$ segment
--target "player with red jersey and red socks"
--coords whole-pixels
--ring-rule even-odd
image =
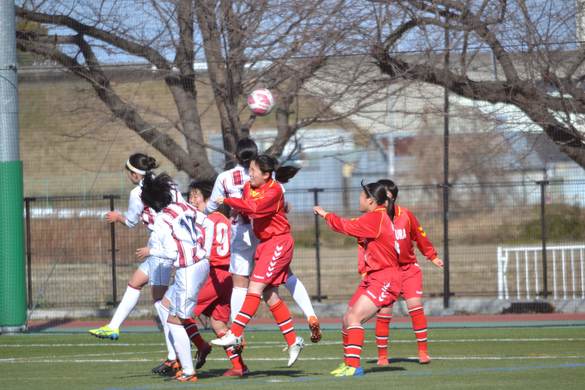
[[[199,293],[197,304],[194,311],[195,316],[205,315],[210,318],[211,327],[217,336],[221,337],[227,333],[230,316],[230,301],[233,283],[230,271],[230,246],[231,236],[230,221],[220,210],[209,213],[207,217],[214,223],[213,239],[210,257],[210,271],[208,280]],[[199,181],[191,183],[189,190],[189,202],[201,212],[205,211],[213,186],[213,182]],[[198,349],[195,368],[199,369],[205,364],[206,358],[211,351],[211,345],[206,342],[199,333],[195,319],[190,319],[186,329],[189,336]],[[222,376],[243,376],[247,374],[248,370],[240,354],[234,347],[223,347],[233,367],[226,371]]]
[[[230,269],[234,285],[231,296],[231,316],[232,322],[240,310],[245,299],[250,278],[254,264],[254,256],[258,242],[251,225],[249,218],[234,211],[232,214],[231,255]],[[222,198],[242,198],[244,185],[249,181],[249,163],[258,156],[258,148],[255,142],[249,138],[242,138],[237,143],[235,156],[237,162],[236,166],[219,174],[215,181],[211,195],[206,207],[206,212],[210,213],[217,210],[219,206],[215,199]],[[293,299],[306,316],[311,333],[311,342],[318,342],[321,338],[320,324],[313,307],[307,290],[299,278],[290,270],[284,285],[289,291]]]
[[[395,237],[394,228],[386,209],[387,196],[385,187],[378,183],[362,184],[363,190],[360,194],[359,205],[363,215],[354,219],[344,219],[317,206],[313,209],[316,215],[323,217],[332,230],[357,238],[360,247],[359,255],[363,260],[363,270],[365,274],[362,280],[348,304],[348,308],[343,318],[342,333],[344,349],[344,362],[336,369],[331,372],[335,376],[360,376],[365,374],[360,364],[361,354],[364,341],[364,329],[362,324],[370,319],[382,308],[390,306],[397,298],[400,291],[400,276],[398,270],[398,249]]]
[[[216,202],[225,204],[251,219],[254,232],[259,241],[254,257],[255,263],[246,297],[241,309],[232,322],[231,330],[221,338],[212,341],[212,344],[223,346],[240,345],[245,326],[255,314],[263,297],[269,308],[287,343],[289,355],[288,366],[292,366],[297,359],[304,345],[302,337],[297,337],[288,307],[278,294],[278,286],[286,282],[293,255],[294,241],[290,232],[290,226],[286,216],[284,193],[280,182],[284,183],[298,171],[291,167],[277,168],[278,163],[272,156],[260,155],[251,161],[249,170],[250,180],[245,184],[242,198],[218,198]],[[271,177],[276,172],[276,181]]]
[[[405,299],[413,330],[417,340],[419,363],[424,364],[430,363],[427,342],[427,321],[424,313],[422,300],[423,292],[422,273],[414,252],[415,243],[421,253],[437,267],[442,268],[444,263],[438,256],[436,251],[419,222],[412,212],[406,208],[395,204],[398,194],[398,188],[393,181],[384,179],[377,182],[386,187],[387,194],[389,198],[388,213],[394,224],[396,235],[396,240],[400,247],[400,253],[398,261],[400,265],[401,284],[402,288],[400,294]],[[389,364],[387,349],[390,322],[392,317],[392,306],[385,308],[378,313],[376,325],[376,341],[378,349],[378,366],[384,366]]]

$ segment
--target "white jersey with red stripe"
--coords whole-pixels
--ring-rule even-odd
[[[145,224],[150,233],[153,231],[156,214],[157,214],[155,210],[149,207],[145,207],[141,199],[142,187],[142,181],[130,192],[127,211],[124,213],[126,226],[133,228],[141,221]],[[173,203],[183,203],[185,202],[180,192],[175,185],[174,189],[172,191]]]
[[[170,259],[175,267],[183,268],[194,264],[201,260],[208,259],[211,252],[213,238],[214,224],[205,214],[200,212],[188,203],[180,202],[171,204],[165,208],[156,216],[151,237],[149,241],[150,254],[156,257]]]
[[[219,174],[216,180],[209,200],[206,207],[206,213],[209,214],[218,210],[219,206],[216,201],[218,197],[231,198],[242,198],[244,184],[250,179],[248,169],[238,164],[237,166],[229,170],[227,170]],[[250,223],[248,219],[240,215],[239,215],[234,218],[233,224],[248,224]]]

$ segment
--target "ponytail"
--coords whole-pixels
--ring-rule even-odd
[[[395,204],[398,194],[398,188],[396,184],[392,180],[386,179],[382,179],[377,182],[385,186],[386,191],[392,196],[388,196],[388,214],[393,222],[395,215]]]
[[[383,184],[375,182],[366,184],[364,184],[362,179],[361,185],[364,192],[369,199],[373,199],[377,205],[384,205],[388,200],[386,188]]]
[[[290,179],[296,175],[300,168],[295,167],[291,166],[279,166],[277,159],[269,155],[263,154],[253,159],[256,163],[262,173],[269,173],[271,176],[274,172],[275,179],[281,183],[287,183]]]
[[[167,173],[162,173],[156,176],[151,172],[147,172],[143,179],[142,186],[141,199],[145,206],[153,208],[156,212],[160,212],[164,208],[168,206],[173,200],[173,196],[172,192],[174,188],[174,183],[171,177]]]

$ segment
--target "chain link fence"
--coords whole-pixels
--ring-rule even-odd
[[[585,245],[585,182],[542,182],[453,184],[449,189],[450,197],[449,216],[443,214],[443,188],[439,186],[405,186],[400,188],[398,204],[412,209],[442,258],[448,243],[449,278],[446,286],[445,273],[417,254],[424,274],[425,296],[430,297],[477,297],[504,298],[502,286],[506,285],[507,297],[511,299],[539,299],[547,297],[578,299],[584,298],[583,250],[569,251],[570,246]],[[28,299],[29,308],[75,308],[106,309],[115,306],[123,293],[127,282],[139,263],[134,256],[135,250],[147,243],[147,232],[142,226],[132,230],[120,225],[109,225],[103,217],[111,209],[126,210],[126,196],[98,196],[25,198]],[[360,188],[344,189],[298,189],[287,191],[286,197],[291,207],[289,215],[296,243],[292,269],[304,283],[315,299],[330,302],[346,300],[360,279],[357,273],[357,248],[354,239],[332,232],[311,213],[316,202],[326,209],[347,217],[356,216]],[[447,242],[443,233],[443,221],[447,216],[449,226]],[[141,296],[141,305],[150,304],[150,293]],[[509,251],[505,269],[501,255],[503,248]],[[527,247],[538,248],[527,254],[523,250]]]

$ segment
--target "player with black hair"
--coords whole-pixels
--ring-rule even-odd
[[[360,247],[359,254],[360,262],[363,262],[365,275],[348,304],[348,308],[343,318],[342,333],[344,352],[344,362],[336,369],[331,372],[335,376],[360,376],[365,374],[360,362],[362,349],[364,342],[364,329],[362,324],[376,314],[381,308],[389,306],[397,299],[400,289],[400,281],[398,273],[398,250],[392,222],[387,214],[386,204],[387,200],[386,188],[382,184],[376,183],[370,183],[366,185],[362,184],[362,190],[359,201],[359,210],[363,213],[360,217],[353,219],[345,219],[326,211],[320,205],[314,208],[315,214],[323,217],[332,230],[357,238]]]

